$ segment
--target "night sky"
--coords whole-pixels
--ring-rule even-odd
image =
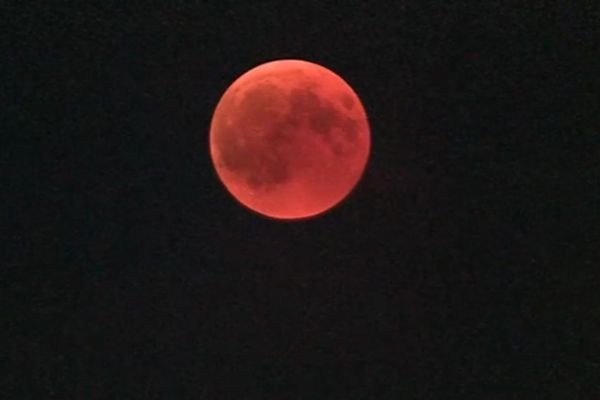
[[[589,2],[558,7],[534,0],[515,8],[507,2],[392,1],[275,3],[260,1],[221,2],[167,1],[137,7],[132,2],[62,5],[10,1],[0,7],[7,20],[0,30],[3,78],[0,87],[0,149],[2,214],[0,256],[0,357],[9,363],[0,376],[0,398],[14,399],[597,399],[600,394],[600,180],[598,7]],[[282,223],[251,212],[235,201],[217,178],[208,151],[209,120],[221,95],[238,76],[263,62],[294,57],[322,64],[343,77],[361,97],[371,124],[372,151],[364,178],[344,203],[317,219]]]

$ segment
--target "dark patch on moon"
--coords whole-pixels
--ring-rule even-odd
[[[220,158],[225,168],[231,171],[239,171],[248,168],[248,164],[243,154],[245,152],[242,145],[235,139],[235,133],[232,128],[226,126],[222,126],[218,135],[216,138],[216,148],[219,150]]]
[[[346,116],[344,111],[340,109],[339,103],[335,103],[325,98],[319,96],[310,88],[296,88],[291,91],[289,102],[290,102],[290,112],[285,118],[284,123],[294,126],[299,126],[302,121],[307,121],[309,128],[314,132],[322,137],[335,155],[341,155],[349,150],[349,146],[343,144],[344,142],[353,143],[357,140],[359,132],[359,123],[354,119]],[[345,103],[345,108],[352,108],[356,102],[349,94],[345,94],[341,101]],[[332,134],[335,127],[339,129],[341,137]]]
[[[332,102],[320,97],[310,89],[300,89],[296,88],[291,91],[290,100],[291,114],[296,115],[308,120],[309,127],[319,134],[324,135],[328,135],[339,120],[340,114]]]
[[[341,102],[344,107],[349,110],[350,110],[353,108],[355,101],[351,95],[347,93],[342,93],[340,97]]]
[[[251,173],[247,175],[247,182],[250,187],[257,189],[268,190],[276,185],[289,181],[291,176],[289,166],[286,161],[279,152],[273,151],[266,151],[258,154],[255,165]]]
[[[291,169],[282,151],[282,146],[287,142],[280,121],[285,119],[281,106],[282,102],[282,96],[277,86],[267,82],[262,82],[249,89],[240,100],[238,107],[238,113],[231,113],[236,116],[231,126],[221,126],[217,146],[220,151],[223,166],[236,175],[242,176],[248,185],[254,189],[268,190],[274,186],[288,181],[291,177]],[[237,131],[237,129],[248,130],[247,134]]]
[[[291,172],[289,164],[282,152],[282,144],[284,143],[281,133],[274,131],[266,135],[264,140],[259,140],[258,138],[246,137],[244,142],[241,142],[234,137],[235,132],[226,132],[232,128],[223,128],[223,137],[230,137],[230,141],[219,146],[222,161],[225,168],[235,174],[243,176],[249,186],[255,189],[267,190],[275,185],[281,184],[287,181],[291,178]]]
[[[345,118],[342,122],[342,129],[344,133],[345,139],[348,141],[353,142],[357,139],[358,135],[359,125],[357,121],[351,118]]]
[[[289,73],[295,76],[295,77],[302,76],[306,76],[306,74],[302,69],[298,68],[294,68],[289,70]]]
[[[281,113],[279,105],[284,102],[283,96],[279,91],[278,86],[267,81],[262,81],[250,88],[247,92],[243,94],[238,106],[239,112],[238,118],[242,126],[263,126],[265,119],[277,118]]]
[[[328,135],[333,127],[338,123],[340,117],[339,112],[334,108],[330,102],[326,102],[325,104],[317,109],[311,114],[309,123],[311,128],[318,133],[324,135]]]
[[[291,112],[295,114],[309,114],[319,107],[321,102],[318,96],[312,91],[308,89],[295,88],[291,90],[290,99]]]
[[[340,156],[344,154],[345,152],[343,146],[338,142],[331,142],[329,145],[332,152],[334,154],[337,156]]]

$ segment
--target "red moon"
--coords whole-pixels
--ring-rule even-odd
[[[210,131],[210,152],[216,172],[226,188],[240,203],[252,210],[268,217],[290,220],[307,218],[326,212],[346,198],[358,183],[365,169],[370,151],[370,131],[366,112],[357,94],[342,78],[327,68],[311,62],[292,59],[272,61],[258,66],[241,75],[225,92],[218,103],[212,119]]]

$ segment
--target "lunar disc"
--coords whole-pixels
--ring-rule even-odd
[[[210,128],[210,154],[218,176],[228,191],[244,206],[263,215],[278,219],[298,219],[311,217],[326,212],[344,200],[356,186],[364,172],[370,152],[370,131],[366,112],[358,96],[346,81],[330,70],[317,64],[300,60],[277,60],[260,65],[243,74],[224,92],[215,109]]]

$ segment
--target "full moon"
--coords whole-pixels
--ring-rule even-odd
[[[210,128],[210,154],[218,176],[228,191],[242,204],[253,211],[272,218],[288,220],[308,218],[324,213],[343,201],[356,186],[364,172],[370,152],[370,131],[366,112],[358,96],[346,81],[330,70],[312,62],[290,59],[267,62],[248,71],[235,80],[222,96],[215,109]]]

